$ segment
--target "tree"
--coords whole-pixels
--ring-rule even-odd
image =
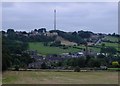
[[[20,69],[19,65],[16,65],[15,67],[15,71],[19,71],[19,67]]]
[[[112,64],[113,67],[119,67],[120,65],[118,61],[113,61]]]
[[[44,61],[41,65],[41,69],[46,69],[47,67],[46,63]]]
[[[80,72],[80,67],[78,65],[76,68],[75,66],[74,72]]]
[[[2,40],[2,71],[9,69],[7,68],[11,66],[11,57],[10,52],[8,47],[6,38],[3,37]]]
[[[24,65],[28,66],[28,64],[33,62],[35,60],[33,59],[28,55],[30,54],[24,53],[23,52],[20,59],[21,63],[26,64]]]
[[[7,32],[7,34],[13,34],[14,33],[14,29],[8,29]]]
[[[7,32],[8,36],[7,36],[9,39],[13,39],[14,40],[16,36],[14,30],[15,29],[8,29]]]
[[[104,58],[102,59],[106,58],[106,56],[102,54],[100,54],[96,57],[101,59]]]
[[[27,32],[25,31],[23,31],[22,34],[27,34]]]
[[[105,48],[105,46],[106,46],[103,42],[101,46],[103,47],[101,48]]]
[[[33,30],[36,32],[39,30],[35,29]]]
[[[4,50],[5,48],[2,50],[2,69],[3,71],[9,69],[7,68],[11,66],[11,58],[9,52],[6,50]]]
[[[68,66],[73,66],[74,67],[78,66],[77,61],[76,63],[77,59],[75,58],[70,58],[72,59],[68,59]]]
[[[105,48],[106,53],[112,54],[116,54],[117,51],[116,48],[112,47],[109,47]]]
[[[106,48],[101,48],[101,53],[105,53],[112,54],[116,54],[117,52],[116,48],[112,47],[104,47]]]
[[[41,33],[46,33],[46,28],[45,28],[38,29],[38,32]]]
[[[2,35],[3,35],[7,32],[4,31],[2,31]]]
[[[12,29],[8,29],[10,30],[7,30],[8,35],[6,38],[3,34],[2,39],[2,69],[3,71],[9,69],[7,68],[12,67],[16,65],[17,65],[21,67],[22,64],[27,65],[33,61],[35,60],[32,59],[31,58],[28,54],[24,53],[23,52],[28,49],[28,43],[27,42],[23,42],[20,38],[20,41],[19,41],[13,37],[15,34],[14,30]]]
[[[90,59],[93,58],[95,58],[89,55],[86,55],[86,59],[85,62],[86,66],[87,66]]]
[[[86,42],[84,43],[85,47],[85,54],[87,57],[88,53],[88,43]]]
[[[82,68],[83,67],[85,67],[85,61],[86,61],[84,57],[81,57],[77,59],[77,62],[78,66]]]
[[[96,58],[91,58],[88,63],[88,66],[91,67],[100,67],[101,65],[100,61]]]
[[[100,53],[105,53],[105,45],[106,44],[102,43]]]
[[[79,36],[83,38],[90,38],[92,33],[93,32],[85,31],[78,31]]]
[[[61,65],[62,67],[62,62],[60,61],[56,63],[56,66],[60,67]]]

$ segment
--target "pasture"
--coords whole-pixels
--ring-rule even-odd
[[[37,50],[38,52],[38,53],[46,55],[49,54],[59,54],[73,52],[77,52],[81,50],[79,49],[77,49],[72,47],[68,47],[68,49],[64,49],[57,47],[44,46],[42,42],[30,42],[29,45],[29,49],[32,50]]]
[[[2,77],[3,84],[118,84],[118,72],[110,72],[104,71],[94,72],[96,71],[88,72],[62,72],[48,71],[50,72],[45,71],[47,72],[39,71],[7,71],[3,73],[3,79]]]
[[[108,47],[113,47],[117,49],[118,51],[120,47],[120,44],[116,43],[103,42],[99,44],[101,47],[102,43],[106,44],[104,45]]]
[[[55,47],[51,46],[53,47],[47,46],[43,46],[45,45],[41,42],[29,42],[29,50],[37,50],[38,52],[39,53],[44,55],[53,54],[59,54],[72,52],[70,53],[74,52],[78,52],[82,50],[80,49],[85,49],[85,46],[81,45],[80,46],[76,46],[76,48],[73,47],[73,46],[66,48],[68,49],[63,49],[59,47]],[[100,52],[100,49],[95,47],[89,47],[87,48],[93,51]]]
[[[118,39],[120,38],[111,36],[107,36],[103,39],[105,40],[109,40],[113,42],[118,42]]]

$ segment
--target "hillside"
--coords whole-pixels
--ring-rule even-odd
[[[76,52],[85,50],[86,46],[85,48],[86,43],[88,46],[88,50],[92,52],[100,52],[100,51],[102,44],[105,44],[106,47],[112,47],[117,49],[118,51],[118,37],[119,35],[112,34],[110,35],[99,33],[95,33],[88,31],[82,31],[66,32],[58,30],[45,31],[47,30],[45,29],[40,29],[29,32],[21,31],[20,32],[18,31],[15,32],[13,29],[8,29],[8,31],[7,32],[3,31],[2,30],[2,34],[10,39],[17,41],[23,41],[28,43],[29,45],[29,49],[32,50],[39,50],[37,51],[41,54],[59,54],[63,53]],[[44,43],[49,44],[49,43],[53,43],[51,47],[51,45],[45,46]],[[53,42],[59,42],[59,45],[58,43],[56,47],[56,44]]]
[[[71,42],[65,39],[60,36],[57,36],[56,39],[56,41],[61,41],[61,44],[64,45],[69,45],[70,46],[77,45],[77,43],[73,42]]]
[[[68,49],[63,49],[59,47],[56,47],[44,46],[42,42],[29,42],[29,49],[32,50],[37,50],[38,52],[38,53],[46,55],[49,54],[59,54],[73,52],[77,52],[81,50],[79,49],[77,49],[72,47],[68,47]]]
[[[45,55],[50,54],[59,54],[72,52],[76,52],[83,51],[85,49],[85,45],[83,44],[77,45],[77,43],[73,42],[71,42],[59,36],[57,36],[56,39],[56,41],[61,41],[61,44],[67,46],[65,47],[69,47],[67,49],[63,49],[62,47],[46,46],[45,47],[43,42],[29,42],[29,49],[32,50],[37,50],[38,52],[39,53],[44,55],[45,53]],[[104,40],[110,40],[114,42],[118,41],[117,40],[117,37],[105,36],[103,41],[100,42],[96,45],[91,45],[93,46],[89,45],[88,46],[88,50],[94,52],[98,52],[99,54],[100,51],[100,47],[101,49],[102,44],[105,44],[106,47],[111,47],[115,48],[119,51],[118,43],[104,42]]]
[[[111,66],[118,67],[120,62],[120,52],[118,47],[119,41],[117,41],[117,40],[119,36],[114,34],[113,35],[101,34],[97,34],[90,32],[86,31],[70,32],[59,31],[55,32],[46,31],[44,32],[40,32],[36,30],[31,32],[16,32],[12,29],[7,30],[7,32],[3,31],[2,32],[2,37],[3,43],[2,41],[3,58],[4,60],[3,65],[4,69],[2,70],[5,70],[10,67],[12,67],[18,65],[22,68],[29,64],[28,68],[56,68],[56,65],[58,69],[61,65],[61,68],[63,68],[67,66],[65,65],[69,66],[76,67],[74,66],[85,67],[87,63],[87,67],[100,67],[100,65],[106,65]],[[40,63],[44,62],[45,59],[46,61],[46,67],[40,67],[43,65]],[[83,57],[88,57],[90,56],[92,58],[88,61],[87,58],[85,59],[80,58]],[[111,65],[112,60],[113,61],[116,61],[117,65]],[[54,62],[58,61],[60,63],[59,64]],[[52,62],[49,66],[49,61]],[[66,64],[62,64],[61,61],[64,63]],[[96,62],[98,63],[96,66]],[[86,60],[87,62],[85,65]],[[101,59],[101,60],[99,59],[100,57]],[[9,64],[13,63],[12,64],[12,65]],[[67,63],[66,61],[67,59]],[[118,62],[119,60],[119,64]],[[7,66],[6,64],[7,62]],[[33,65],[34,63],[34,67]]]

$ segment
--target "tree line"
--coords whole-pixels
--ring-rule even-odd
[[[11,31],[10,33],[8,30],[8,36],[7,37],[3,35],[2,36],[2,70],[4,71],[8,69],[9,67],[13,67],[17,68],[17,66],[24,68],[30,63],[34,61],[32,58],[31,60],[31,58],[27,53],[23,52],[28,49],[28,43],[24,41],[20,40],[18,40],[14,39],[14,35],[16,35]]]

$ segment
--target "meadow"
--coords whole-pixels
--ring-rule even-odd
[[[45,71],[47,72],[39,71],[7,71],[3,73],[3,80],[2,78],[3,84],[118,84],[118,72],[109,72],[105,71],[95,72],[96,71],[92,72],[57,72],[53,71],[49,72]]]
[[[39,53],[44,55],[53,54],[58,54],[67,53],[72,52],[70,53],[74,52],[78,52],[83,50],[84,48],[85,50],[85,46],[83,45],[75,46],[75,47],[71,45],[71,47],[69,47],[66,49],[64,49],[59,47],[55,47],[51,46],[53,47],[47,46],[43,46],[45,45],[41,42],[29,42],[29,49],[32,50],[37,50],[38,52]],[[100,48],[102,45],[102,43],[106,44],[104,45],[108,47],[113,47],[117,49],[119,51],[120,46],[119,45],[118,43],[103,42],[100,43],[94,46],[88,46],[88,49],[94,52],[100,52]],[[102,40],[109,40],[113,42],[118,42],[118,38],[117,37],[109,36],[104,36],[106,37]]]
[[[101,46],[102,44],[103,43],[105,44],[105,46],[109,47],[113,47],[117,49],[118,51],[120,48],[120,44],[116,43],[115,43],[104,42],[101,43],[97,45]]]
[[[73,52],[78,52],[83,50],[81,49],[85,49],[85,46],[83,45],[75,46],[74,48],[73,46],[66,48],[68,49],[63,49],[59,47],[55,47],[51,46],[53,47],[47,46],[43,46],[45,45],[41,42],[29,42],[29,50],[37,50],[38,52],[39,53],[44,55],[53,54],[59,54]],[[88,49],[89,49],[96,52],[100,52],[100,49],[95,47],[88,47]],[[76,47],[76,48],[75,49],[75,47]]]
[[[42,42],[30,42],[29,45],[29,49],[32,50],[37,50],[38,52],[38,53],[46,55],[49,54],[59,54],[73,52],[77,52],[81,50],[79,49],[77,49],[72,47],[68,47],[68,49],[63,49],[59,47],[56,47],[44,46]]]
[[[107,36],[103,39],[105,40],[109,40],[113,42],[118,42],[118,40],[119,38],[111,36]]]

